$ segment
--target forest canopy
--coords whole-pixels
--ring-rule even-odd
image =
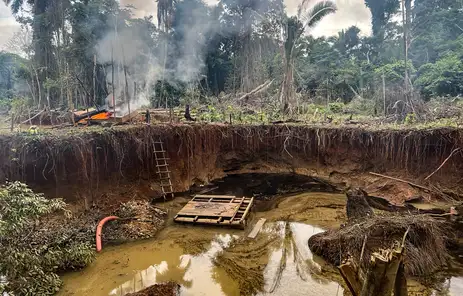
[[[270,105],[288,110],[302,102],[349,102],[358,97],[373,103],[377,112],[384,106],[375,103],[387,90],[389,109],[396,100],[427,99],[438,97],[455,97],[463,95],[463,0],[364,0],[371,13],[372,36],[368,36],[357,27],[353,26],[343,29],[335,36],[315,38],[310,34],[315,24],[323,25],[323,17],[336,11],[336,3],[329,1],[302,1],[295,16],[288,15],[282,0],[221,0],[215,5],[208,5],[200,0],[158,0],[156,15],[143,18],[135,18],[135,7],[121,7],[117,0],[4,0],[24,29],[12,42],[18,55],[0,51],[0,106],[7,106],[13,98],[24,97],[31,105],[66,110],[92,105],[105,105],[112,93],[123,100],[136,92],[134,107],[175,105],[196,99],[205,104],[209,98],[229,94],[235,98],[265,84]]]

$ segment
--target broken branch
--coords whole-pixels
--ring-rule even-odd
[[[370,172],[370,174],[381,177],[400,182],[405,183],[413,187],[419,188],[423,190],[429,192],[431,192],[434,191],[426,187],[413,183],[412,182],[397,178],[384,175],[378,173]]]
[[[265,90],[266,89],[273,83],[273,80],[269,81],[267,81],[263,84],[257,87],[248,93],[244,94],[243,96],[239,98],[239,101],[241,101],[247,98],[252,95],[253,95]]]
[[[35,116],[31,117],[24,121],[19,124],[25,124],[25,123],[34,119],[44,112],[45,110],[45,109],[41,111],[36,114]]]
[[[443,162],[439,167],[424,179],[424,180],[428,180],[431,177],[442,168],[449,159],[456,153],[461,151],[461,148],[455,148],[450,154]]]

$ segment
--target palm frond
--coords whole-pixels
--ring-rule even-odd
[[[307,9],[308,5],[311,1],[312,0],[303,0],[301,4],[298,7],[297,13],[297,17],[300,18],[304,13]]]
[[[337,11],[337,7],[333,1],[323,1],[316,3],[313,7],[309,9],[305,9],[301,8],[299,12],[299,17],[304,24],[304,28],[310,27],[309,28],[313,27],[326,16]],[[305,5],[306,1],[302,1],[304,2],[300,6]]]

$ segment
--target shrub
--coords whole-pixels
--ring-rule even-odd
[[[59,223],[59,227],[64,231],[55,231],[51,229],[40,229],[44,224],[45,217],[50,214],[64,210],[66,204],[60,199],[47,199],[41,194],[35,193],[24,184],[15,181],[0,188],[0,255],[0,274],[6,277],[6,283],[0,286],[0,294],[7,293],[13,295],[53,295],[58,291],[62,283],[56,272],[60,271],[84,267],[94,259],[94,250],[88,241],[75,239],[71,232],[64,223]]]
[[[332,102],[334,103],[329,103],[329,110],[333,113],[342,113],[345,105],[342,103],[336,102]]]

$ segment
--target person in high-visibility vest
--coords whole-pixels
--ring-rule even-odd
[[[30,126],[29,131],[29,132],[31,135],[36,134],[38,134],[38,127],[34,125],[32,126]]]

